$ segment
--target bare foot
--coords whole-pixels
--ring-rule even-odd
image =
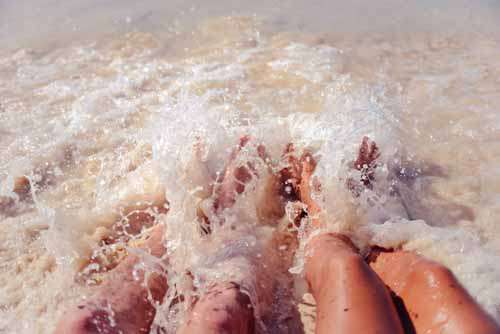
[[[375,179],[375,170],[377,166],[376,160],[379,158],[380,154],[379,149],[375,142],[370,140],[366,135],[362,140],[358,153],[357,159],[352,163],[352,167],[361,172],[361,176],[359,182],[351,178],[347,180],[347,187],[352,192],[355,197],[358,197],[365,188],[372,189],[373,185],[372,183]]]
[[[29,179],[27,177],[23,176],[24,177],[19,177],[15,179],[15,183],[13,191],[18,195],[20,200],[23,201],[32,201],[31,186]]]
[[[257,145],[257,152],[259,157],[269,168],[270,176],[266,185],[266,195],[259,205],[267,206],[264,211],[273,211],[268,214],[275,217],[282,217],[284,213],[284,201],[298,201],[298,184],[300,176],[300,164],[293,154],[293,145],[289,144],[286,149],[283,157],[287,162],[288,166],[281,170],[276,174],[272,171],[274,167],[263,145]],[[222,175],[214,188],[216,198],[214,202],[214,210],[219,214],[225,209],[231,207],[235,202],[238,195],[244,192],[246,185],[256,174],[254,165],[250,162],[243,164],[237,158],[243,147],[247,145],[250,140],[249,136],[245,136],[240,139],[240,143],[232,152]]]
[[[299,187],[301,176],[301,165],[299,160],[296,156],[293,144],[289,143],[286,147],[282,156],[280,165],[281,169],[277,172],[273,172],[277,167],[273,165],[269,166],[270,173],[263,192],[258,204],[258,208],[259,216],[265,220],[270,220],[274,222],[284,216],[285,212],[285,208],[288,202],[300,202],[300,194]],[[300,218],[302,212],[296,212],[294,216]],[[264,161],[269,161],[266,156]]]
[[[30,182],[28,178],[24,176],[18,177],[14,180],[14,186],[12,190],[17,196],[17,199],[10,197],[6,197],[0,196],[0,215],[13,216],[19,213],[17,206],[17,204],[22,203],[29,204],[33,204],[32,190]]]
[[[237,158],[243,147],[246,146],[250,139],[247,135],[240,139],[239,145],[235,148],[231,154],[221,179],[220,179],[215,187],[214,191],[216,198],[214,202],[214,208],[216,213],[219,214],[226,209],[233,206],[236,201],[236,196],[244,192],[246,183],[248,183],[252,178],[252,166],[249,164],[241,165]]]
[[[148,195],[142,195],[139,197],[132,197],[122,203],[114,213],[98,217],[97,226],[102,226],[96,233],[100,240],[97,246],[93,251],[89,258],[88,262],[81,263],[82,269],[78,275],[78,281],[91,281],[98,280],[102,274],[111,270],[117,266],[126,254],[125,248],[127,244],[130,244],[130,240],[138,238],[144,230],[150,229],[157,224],[159,215],[166,214],[169,209],[169,204],[163,192],[158,194]],[[104,227],[113,224],[109,229]]]
[[[293,202],[300,200],[299,186],[301,178],[301,173],[302,167],[300,162],[297,158],[295,154],[295,150],[293,144],[289,143],[286,148],[283,155],[283,158],[286,162],[287,166],[278,172],[280,188],[279,194],[284,200]]]
[[[306,244],[305,276],[316,302],[317,310],[316,333],[320,334],[333,332],[338,333],[385,333],[404,334],[396,310],[391,301],[390,295],[384,284],[364,261],[348,238],[342,235],[325,233],[314,237]]]
[[[312,176],[316,167],[316,162],[310,153],[307,152],[303,154],[300,160],[301,164],[301,176],[299,188],[301,201],[307,206],[307,215],[312,219],[311,223],[313,228],[320,228],[320,220],[316,217],[321,211],[321,210],[317,203],[313,200],[313,188],[317,188],[315,190],[319,190],[320,184],[313,180]]]

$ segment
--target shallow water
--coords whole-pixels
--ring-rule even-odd
[[[4,47],[0,51],[0,331],[7,333],[50,333],[67,306],[88,295],[101,276],[85,265],[112,221],[110,216],[132,197],[165,192],[171,211],[157,219],[166,222],[169,251],[169,301],[194,285],[201,290],[215,280],[240,278],[249,272],[260,276],[243,284],[255,302],[262,332],[302,332],[302,326],[281,315],[298,313],[292,299],[302,300],[301,253],[285,269],[279,252],[271,250],[273,232],[287,225],[287,217],[280,222],[263,222],[257,208],[264,186],[266,169],[257,157],[256,144],[263,144],[277,163],[286,143],[294,142],[299,152],[308,148],[318,160],[316,175],[323,188],[318,197],[331,229],[349,233],[361,248],[374,244],[415,250],[450,267],[475,298],[500,321],[500,243],[497,219],[500,209],[500,145],[499,41],[488,5],[461,9],[434,6],[442,20],[424,15],[433,8],[419,7],[421,20],[395,30],[414,8],[402,8],[397,19],[388,19],[384,5],[355,28],[351,18],[363,8],[362,2],[334,11],[339,19],[331,27],[320,6],[287,3],[283,11],[272,2],[259,11],[248,5],[217,6],[149,3],[138,9],[130,4],[119,9],[111,2],[96,14],[94,4],[75,1],[57,10],[50,4],[35,6],[24,2],[14,5],[3,2]],[[211,241],[201,236],[195,222],[198,204],[240,137],[248,133],[254,139],[242,157],[253,162],[260,178],[255,177],[233,209],[226,213],[226,225],[214,228]],[[364,135],[378,142],[382,155],[374,189],[355,199],[345,190],[346,179],[357,174],[348,168]],[[155,320],[155,327],[172,332],[183,318],[186,305],[180,303],[169,309],[165,302]],[[71,33],[52,24],[39,28],[49,36],[35,40],[36,13],[44,20],[66,18],[79,29]],[[27,176],[34,190],[33,203],[22,201],[12,191],[15,177]],[[12,18],[24,4],[23,25]],[[301,304],[306,332],[312,322]],[[459,24],[472,17],[468,30]],[[285,287],[294,279],[293,292]],[[167,14],[181,13],[175,20]],[[151,265],[146,256],[144,267]]]

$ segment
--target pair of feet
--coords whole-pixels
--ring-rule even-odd
[[[148,332],[156,311],[154,304],[161,302],[167,289],[167,281],[160,269],[155,275],[147,275],[140,270],[138,277],[133,278],[133,271],[137,277],[136,267],[141,262],[138,256],[128,255],[111,271],[91,297],[68,313],[58,326],[57,333],[94,333],[105,332],[109,333]],[[199,333],[203,328],[206,333],[223,331],[230,332],[250,332],[254,325],[253,313],[249,298],[241,292],[237,285],[228,282],[221,284],[217,284],[196,302],[186,323],[182,328],[183,333]],[[268,186],[270,190],[262,203],[269,217],[277,218],[284,213],[284,207],[288,201],[299,201],[304,202],[308,215],[316,215],[320,209],[313,199],[312,177],[316,164],[311,154],[306,152],[298,159],[292,145],[288,145],[283,155],[285,167],[271,174]],[[243,137],[231,155],[224,172],[214,187],[213,211],[216,215],[221,216],[223,211],[233,206],[239,195],[245,191],[245,187],[252,178],[257,176],[253,165],[239,159],[239,155],[250,141],[249,137]],[[150,237],[142,247],[158,259],[165,254],[163,225],[156,225],[152,230]],[[258,156],[268,165],[271,170],[275,168],[270,161],[263,146],[257,146]],[[141,225],[142,220],[150,226],[151,215],[137,214],[133,220],[134,224]]]
[[[295,223],[300,223],[303,216],[309,216],[311,225],[308,231],[320,228],[322,224],[317,217],[321,210],[318,204],[314,199],[314,193],[320,190],[321,184],[312,178],[316,167],[316,162],[311,153],[306,151],[298,157],[292,144],[288,144],[281,158],[281,168],[277,168],[271,164],[263,146],[258,146],[257,150],[260,158],[273,170],[278,169],[271,176],[266,187],[268,191],[261,202],[260,206],[268,207],[267,211],[272,213],[268,216],[276,219],[282,217],[284,213],[284,207],[287,202],[301,202],[302,212],[296,212]],[[183,334],[194,333],[254,333],[255,321],[250,299],[233,282],[220,285],[216,284],[195,304],[180,332]],[[245,185],[256,175],[254,167],[250,164],[238,161],[237,156],[248,142],[248,138],[243,136],[238,147],[233,151],[219,184],[215,188],[215,195],[214,208],[220,215],[224,209],[229,208],[235,203],[237,196],[245,191]],[[356,182],[351,180],[351,184],[359,184],[367,186],[365,178],[368,177],[370,181],[374,180],[373,170],[378,153],[378,147],[364,137],[354,168],[361,171],[361,179]],[[349,239],[342,235],[335,235],[333,239],[336,245],[335,254],[345,253],[354,254],[358,251]],[[320,251],[319,256],[314,256],[316,262],[332,255],[328,252]],[[322,271],[314,269],[310,272]]]

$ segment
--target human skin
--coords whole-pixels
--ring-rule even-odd
[[[402,301],[416,333],[437,334],[500,334],[500,329],[493,319],[481,308],[459,282],[449,269],[433,261],[424,258],[414,253],[405,251],[396,251],[394,252],[382,252],[372,258],[370,265],[377,274]]]
[[[357,253],[351,243],[341,236],[323,235],[314,239],[307,245],[306,277],[317,302],[317,315],[316,333],[403,333],[396,310],[391,301],[390,294],[382,282]],[[253,333],[254,321],[250,300],[239,289],[236,285],[216,283],[194,306],[180,330],[179,334],[206,333]],[[248,172],[240,167],[229,164],[220,188],[231,191],[221,193],[218,202],[230,204],[217,207],[229,207],[235,200],[235,194],[242,192],[244,183],[250,178]],[[302,173],[305,180],[309,181],[315,166],[311,155],[304,155],[301,160],[302,168],[297,167],[296,161],[289,172],[291,178],[296,178],[298,173]],[[299,187],[304,197],[308,196],[309,212],[312,216],[319,209],[310,198],[309,182],[301,183]],[[321,224],[313,223],[317,229]],[[235,184],[232,179],[240,182]]]
[[[322,234],[311,239],[306,246],[305,275],[317,304],[316,333],[403,333],[403,327],[390,294],[384,283],[402,300],[416,333],[474,333],[481,334],[500,333],[497,325],[477,304],[446,268],[410,252],[381,252],[368,266],[348,237],[337,234]],[[155,313],[154,303],[160,303],[167,289],[166,277],[153,273],[145,279],[144,273],[139,272],[139,279],[134,279],[132,273],[141,259],[131,253],[119,264],[86,302],[67,313],[55,333],[148,333]],[[179,334],[253,333],[255,329],[255,317],[250,299],[235,282],[216,282],[195,302],[184,323],[179,330]],[[312,230],[323,227],[317,216],[321,209],[311,198],[311,179],[315,166],[314,160],[310,154],[305,154],[299,161],[292,159],[294,166],[274,179],[269,193],[274,197],[282,191],[283,185],[293,185],[293,193],[299,192],[301,200],[306,204]],[[243,193],[245,185],[252,177],[250,165],[238,166],[234,163],[235,157],[248,140],[245,136],[229,160],[220,184],[216,189],[214,210],[218,215],[234,204],[237,195]],[[153,256],[160,257],[166,252],[163,246],[163,225],[156,225],[144,245]],[[143,226],[139,221],[144,214],[133,214],[130,227]],[[281,212],[279,204],[277,210],[266,210],[270,212]]]
[[[371,257],[370,268],[359,256],[348,238],[341,235],[323,234],[312,239],[306,247],[306,277],[318,304],[316,333],[402,333],[401,325],[396,326],[398,316],[383,284],[387,285],[399,300],[398,310],[407,332],[419,334],[500,334],[499,326],[474,300],[446,267],[411,252],[398,251],[394,252],[381,252]],[[311,223],[313,230],[321,227],[321,222],[315,217],[320,210],[311,195],[311,177],[315,167],[315,163],[311,156],[305,155],[302,159],[300,191],[302,201],[306,204],[309,215],[313,217]],[[354,167],[365,173],[361,181],[364,186],[369,186],[374,179],[372,169],[379,154],[376,144],[364,138]],[[348,186],[352,191],[354,183],[350,182]],[[351,308],[346,305],[355,305],[350,313]],[[342,314],[342,305],[346,311]]]
[[[254,333],[255,329],[254,311],[249,296],[242,292],[238,284],[234,282],[217,282],[207,290],[193,306],[184,323],[179,330],[179,334],[197,334],[236,333],[241,334]],[[292,153],[293,148],[290,144],[286,149],[282,158],[287,166],[275,174],[271,172],[269,176],[266,180],[265,191],[258,205],[259,217],[265,221],[271,221],[281,218],[285,213],[284,207],[287,201],[297,200],[291,183],[294,178],[293,172],[295,160],[287,160],[288,153]],[[231,207],[236,201],[238,195],[245,191],[245,186],[256,174],[251,163],[246,163],[242,166],[237,163],[237,156],[243,147],[249,142],[250,138],[245,136],[241,138],[239,144],[232,153],[224,170],[223,176],[219,184],[214,187],[214,209],[216,215],[221,215],[224,210]],[[256,150],[259,156],[268,166],[271,171],[270,160],[263,146],[259,145]],[[287,235],[276,235],[271,247],[286,241]],[[291,263],[292,258],[283,256],[283,263]],[[288,191],[284,188],[290,186]]]
[[[233,283],[217,283],[201,296],[200,300],[196,303],[178,332],[180,334],[189,334],[193,333],[208,334],[238,333],[245,334],[249,334],[254,332],[255,323],[252,305],[248,296],[242,292],[237,284]]]
[[[57,326],[56,334],[74,333],[78,334],[103,333],[148,333],[155,314],[154,302],[161,302],[167,290],[166,277],[153,273],[147,277],[147,289],[144,285],[144,272],[139,272],[134,279],[133,271],[140,260],[137,256],[130,254],[114,268],[90,298],[68,311]],[[249,333],[253,332],[253,310],[248,296],[241,292],[237,284],[228,282],[214,284],[195,304],[185,324],[180,330],[184,333]],[[249,141],[249,137],[242,137],[239,144],[232,153],[223,174],[223,178],[215,190],[214,211],[218,215],[235,203],[237,195],[244,191],[245,183],[252,179],[251,166],[237,166],[235,160],[240,151]],[[128,219],[126,227],[128,233],[137,233],[144,227],[154,223],[154,217],[148,213],[143,204],[126,207],[124,211]],[[148,249],[151,255],[159,258],[166,252],[163,243],[164,225],[156,225],[144,246]],[[159,200],[152,198],[143,202],[159,213],[166,213],[168,203],[164,198]],[[152,295],[153,303],[148,298],[148,292]]]
[[[238,284],[234,282],[217,282],[208,289],[194,304],[182,326],[177,331],[181,334],[196,334],[235,333],[245,334],[254,332],[254,313],[249,296],[242,292]],[[242,137],[238,145],[231,154],[224,170],[222,177],[214,188],[214,213],[219,216],[236,202],[237,196],[245,191],[245,184],[252,179],[251,165],[247,164],[243,166],[238,165],[237,158],[242,149],[250,141],[249,137]]]
[[[389,293],[384,284],[365,262],[348,239],[340,235],[328,234],[320,234],[307,243],[306,250],[305,276],[317,305],[316,328],[316,334],[337,333],[387,333],[402,334],[403,330]]]
[[[309,285],[310,290],[315,299],[317,308],[316,325],[315,333],[319,334],[334,333],[365,333],[369,334],[386,333],[403,334],[403,328],[400,322],[396,308],[392,302],[390,294],[381,280],[368,266],[348,237],[338,234],[328,234],[315,235],[305,246],[305,277]],[[300,172],[301,176],[299,188],[301,199],[307,207],[311,232],[321,228],[322,224],[318,217],[320,209],[312,197],[312,177],[316,164],[312,156],[307,153],[302,156]]]
[[[155,314],[155,303],[161,302],[167,290],[167,284],[166,277],[156,272],[145,275],[144,270],[136,270],[141,260],[138,256],[129,253],[125,259],[112,270],[103,282],[90,297],[70,310],[63,316],[56,329],[55,334],[89,334],[106,333],[110,334],[127,333],[148,333]],[[146,251],[152,256],[159,258],[166,252],[163,245],[164,225],[156,225],[142,247]],[[162,268],[157,268],[159,272]]]

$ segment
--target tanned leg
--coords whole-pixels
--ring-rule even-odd
[[[383,281],[398,296],[400,312],[405,316],[405,325],[418,333],[432,334],[436,333],[445,334],[479,334],[500,333],[497,325],[481,308],[460,284],[450,270],[435,262],[426,259],[411,252],[398,251],[394,252],[380,252],[372,258],[371,266]],[[361,180],[357,183],[352,180],[348,181],[348,186],[356,197],[364,186],[371,189],[374,178],[374,169],[378,166],[376,161],[380,154],[376,143],[365,137],[359,149],[357,158],[352,167],[361,172]]]
[[[411,252],[397,251],[393,252],[382,252],[375,256],[370,265],[382,279],[403,302],[410,319],[417,334],[496,334],[500,333],[500,329],[493,319],[480,307],[457,280],[450,270],[435,262],[431,261]]]
[[[342,235],[330,234],[323,234],[313,238],[306,246],[306,252],[305,275],[317,304],[316,333],[403,333],[402,327],[388,291],[383,283],[364,261],[348,238]],[[302,201],[307,205],[308,213],[312,218],[312,227],[317,228],[322,225],[314,217],[319,209],[311,195],[311,176],[314,170],[314,163],[311,156],[307,155],[302,160],[303,164],[300,188]]]
[[[224,333],[245,334],[253,333],[255,324],[252,305],[248,296],[242,292],[237,284],[233,283],[217,283],[206,292],[195,305],[188,317],[184,325],[178,332],[182,334],[220,334]]]
[[[161,302],[167,290],[167,284],[165,276],[155,273],[148,274],[145,278],[144,271],[136,267],[140,262],[140,257],[129,254],[117,267],[113,269],[91,297],[67,312],[57,326],[55,334],[84,334],[105,333],[109,334],[128,333],[148,333],[155,314],[155,308],[153,303]],[[145,242],[142,248],[155,257],[161,257],[165,252],[163,241],[164,229],[163,225],[156,225],[151,232],[150,236]]]
[[[231,282],[218,282],[209,289],[194,305],[185,322],[178,332],[182,334],[202,334],[229,333],[240,334],[253,333],[254,326],[255,322],[253,309],[249,297],[241,291],[238,284]],[[220,215],[224,210],[231,207],[236,201],[236,197],[244,191],[246,183],[252,178],[251,169],[249,165],[241,166],[237,165],[237,157],[242,148],[248,143],[249,137],[242,137],[239,144],[232,153],[229,159],[222,179],[215,189],[215,198],[214,205],[215,213]]]

